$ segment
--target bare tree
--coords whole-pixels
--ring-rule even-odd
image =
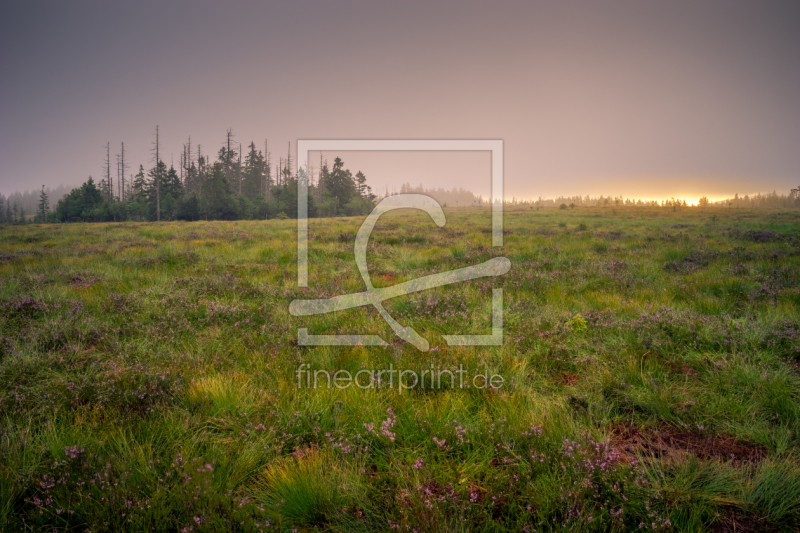
[[[116,167],[117,189],[119,195],[120,193],[120,199],[119,197],[120,202],[122,200],[120,190],[121,177],[120,168],[120,154],[118,153],[119,154],[115,154],[116,163]]]
[[[316,200],[321,203],[321,196],[322,192],[321,188],[322,184],[321,180],[324,162],[323,164],[323,153],[324,152],[320,151],[320,156],[319,175],[317,180],[317,184],[316,191],[317,196]]]
[[[155,139],[153,149],[155,160],[155,171],[156,199],[156,211],[157,221],[160,221],[160,181],[161,176],[160,159],[160,150],[159,127],[157,124],[155,134]]]
[[[119,155],[118,153],[118,194],[121,201],[125,201],[125,195],[126,189],[124,176],[129,166],[125,161],[125,151],[124,142],[121,142],[121,150]]]
[[[290,178],[291,176],[291,141],[288,142],[288,146],[287,165],[286,164],[287,171],[287,177]]]
[[[232,161],[233,154],[231,149],[231,145],[234,135],[231,128],[229,128],[226,133],[227,145],[227,151],[224,158],[225,172],[227,180],[231,182],[232,175],[231,174],[233,162]]]
[[[268,142],[265,138],[265,159],[266,163],[265,174],[265,179],[266,197],[267,199],[271,198],[271,186],[272,182],[271,177],[271,156],[268,150]]]
[[[183,174],[185,169],[186,180],[190,177],[190,171],[192,164],[192,153],[191,136],[189,136],[188,142],[184,150],[184,163],[182,167],[182,182],[183,180]],[[184,187],[186,184],[184,181]]]
[[[106,196],[107,201],[111,202],[113,198],[113,182],[111,178],[110,171],[110,142],[105,145],[107,152],[107,154],[103,169],[104,173],[104,192]]]
[[[261,195],[266,197],[265,188],[266,170],[266,166],[264,166],[260,181],[260,191]],[[265,139],[264,146],[264,155],[265,159],[264,160],[266,164],[267,150],[267,139]]]
[[[204,173],[205,161],[202,155],[202,148],[201,144],[197,144],[198,176],[198,187],[197,191],[198,195],[202,195],[202,188]]]

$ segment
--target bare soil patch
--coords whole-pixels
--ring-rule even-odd
[[[648,453],[660,458],[671,459],[686,453],[690,453],[703,460],[731,461],[735,465],[760,462],[766,455],[766,449],[760,445],[742,441],[731,435],[687,431],[667,426],[656,428],[639,429],[627,423],[617,425],[612,428],[613,442],[621,455],[628,455],[630,460],[638,453]]]
[[[575,373],[568,372],[561,375],[557,378],[557,382],[564,385],[572,386],[578,383],[579,378]]]
[[[718,521],[711,525],[710,531],[713,533],[771,533],[781,531],[781,529],[770,523],[763,517],[736,509],[732,509],[724,514]]]

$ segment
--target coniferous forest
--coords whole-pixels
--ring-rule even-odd
[[[293,165],[290,142],[286,156],[273,161],[266,142],[262,151],[252,142],[245,147],[234,141],[233,130],[227,129],[225,141],[213,157],[203,153],[201,145],[189,141],[183,145],[177,169],[172,163],[168,168],[162,156],[157,126],[149,168],[140,163],[135,174],[130,171],[123,142],[112,160],[110,143],[106,144],[102,177],[96,181],[91,175],[82,185],[71,190],[62,185],[56,188],[12,193],[6,197],[0,193],[0,223],[25,223],[155,221],[240,220],[289,219],[297,217],[297,187],[300,180],[308,182],[308,217],[356,216],[368,214],[380,199],[366,182],[366,176],[360,170],[353,174],[337,156],[330,167],[327,160],[321,159],[317,168]],[[665,207],[675,209],[688,206],[686,200],[638,200],[621,196],[595,197],[577,195],[521,200],[514,198],[503,203],[532,207]],[[785,194],[772,193],[738,196],[711,203],[704,195],[698,202],[698,207],[757,208],[790,208],[800,206],[800,186]],[[483,206],[486,201],[483,197],[465,189],[426,188],[403,183],[398,192],[424,194],[432,197],[445,207]],[[398,193],[387,190],[384,196]]]
[[[351,216],[370,213],[376,198],[361,171],[354,173],[344,167],[344,163],[338,156],[331,166],[323,160],[317,173],[310,176],[306,168],[293,165],[290,148],[285,158],[281,157],[274,164],[268,151],[258,149],[253,141],[246,148],[232,141],[232,131],[228,130],[225,143],[213,157],[203,153],[200,145],[185,144],[177,167],[164,163],[157,129],[150,169],[140,164],[136,173],[129,173],[123,142],[116,157],[116,170],[108,144],[101,179],[95,180],[90,176],[87,181],[61,198],[51,212],[46,192],[42,189],[35,219],[39,222],[73,222],[197,220],[237,220],[297,218],[297,186],[299,180],[307,180],[309,185],[308,213],[310,217]],[[10,220],[15,220],[20,215],[9,212]],[[6,211],[12,208],[7,202]]]

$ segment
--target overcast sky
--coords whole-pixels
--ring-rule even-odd
[[[318,2],[36,1],[3,2],[0,8],[0,192],[79,183],[101,174],[105,142],[112,142],[112,157],[124,140],[131,164],[148,163],[154,128],[160,126],[167,165],[190,136],[207,152],[217,152],[229,127],[242,143],[269,141],[274,160],[286,153],[287,143],[302,139],[504,139],[506,197],[550,197],[560,194],[620,194],[639,197],[716,197],[776,189],[787,193],[800,179],[800,3],[759,1],[569,2]],[[459,162],[457,153],[398,166],[396,157],[383,164],[353,154],[347,166],[365,165],[374,188],[403,181],[446,187],[470,185],[488,176],[488,159],[480,156]]]

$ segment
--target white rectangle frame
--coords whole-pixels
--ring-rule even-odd
[[[492,155],[491,167],[492,247],[499,247],[503,245],[503,140],[338,140],[324,139],[322,140],[298,140],[296,149],[298,166],[305,161],[307,169],[308,152],[315,151],[490,151]],[[308,287],[308,179],[298,181],[298,287]]]

